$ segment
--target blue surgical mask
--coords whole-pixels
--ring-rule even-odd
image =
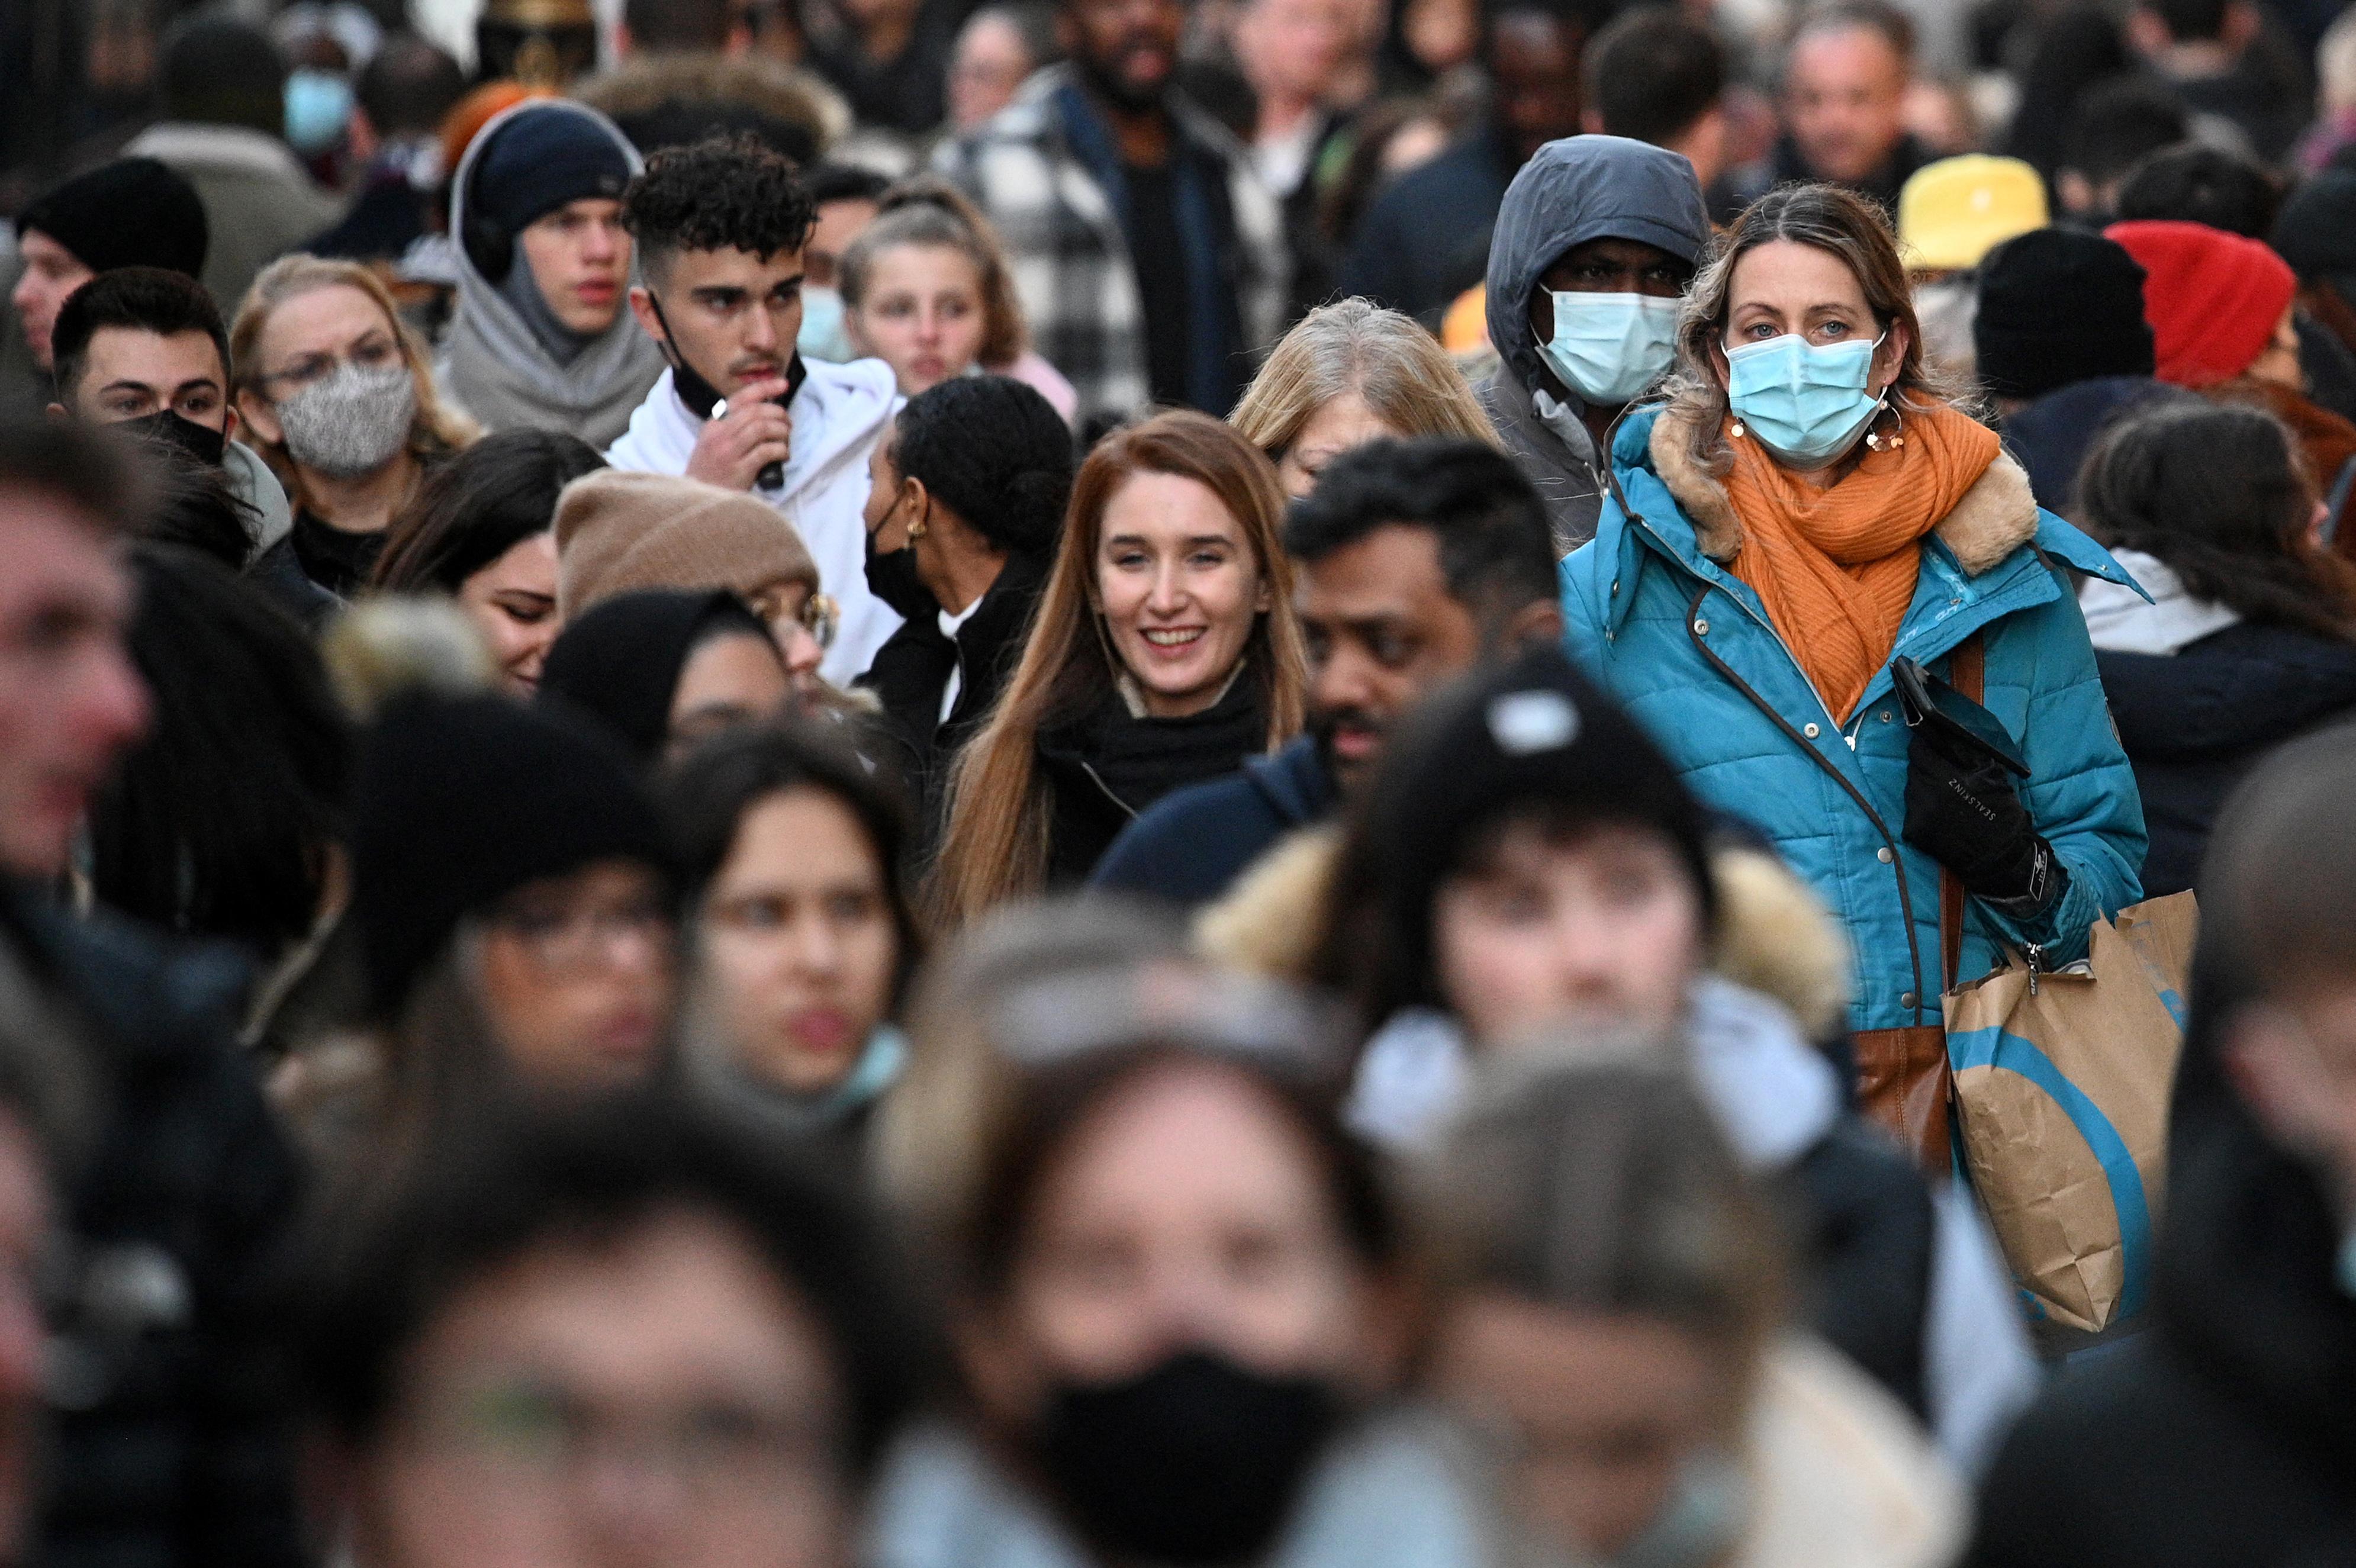
[[[1553,333],[1539,353],[1565,386],[1592,405],[1610,407],[1625,404],[1645,390],[1668,367],[1674,356],[1679,301],[1631,293],[1590,293],[1552,291]]]
[[[343,75],[315,68],[298,68],[288,74],[284,93],[284,126],[286,142],[298,153],[307,157],[333,147],[346,133],[354,105],[353,88]]]
[[[862,357],[850,341],[845,325],[845,307],[840,293],[831,288],[806,285],[802,292],[803,314],[797,347],[805,357],[832,363],[847,363]]]
[[[1869,389],[1872,358],[1882,338],[1815,346],[1795,333],[1728,348],[1730,407],[1737,421],[1789,467],[1815,468],[1841,456],[1860,437],[1882,404]]]

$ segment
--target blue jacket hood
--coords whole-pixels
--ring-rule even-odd
[[[1694,166],[1683,155],[1626,138],[1583,134],[1547,144],[1515,174],[1500,206],[1491,243],[1485,281],[1486,319],[1492,342],[1524,392],[1545,384],[1528,313],[1528,303],[1542,273],[1569,248],[1598,238],[1617,238],[1652,245],[1697,265],[1713,232]]]

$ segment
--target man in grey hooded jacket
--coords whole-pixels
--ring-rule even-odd
[[[526,427],[563,430],[600,447],[617,438],[665,366],[659,348],[639,330],[626,304],[633,275],[633,239],[619,226],[619,196],[642,162],[629,142],[605,114],[565,100],[532,100],[495,117],[474,140],[452,184],[451,224],[459,279],[458,305],[437,375],[444,392],[490,432]]]
[[[1486,271],[1486,320],[1501,365],[1476,390],[1510,453],[1545,502],[1558,553],[1566,555],[1594,535],[1605,489],[1606,434],[1614,420],[1668,368],[1674,354],[1676,303],[1703,257],[1712,233],[1700,186],[1690,163],[1680,155],[1626,138],[1588,134],[1547,143],[1514,177],[1499,211]]]

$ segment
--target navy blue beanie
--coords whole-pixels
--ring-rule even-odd
[[[598,121],[576,110],[551,103],[525,105],[500,124],[476,161],[466,205],[468,222],[484,221],[509,237],[549,212],[577,199],[618,198],[632,176],[628,156],[612,132]]]

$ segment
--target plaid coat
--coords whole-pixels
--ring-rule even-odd
[[[999,230],[1037,351],[1070,380],[1078,397],[1077,425],[1098,415],[1128,415],[1146,408],[1150,399],[1141,297],[1119,218],[1098,180],[1074,150],[1055,97],[1074,79],[1068,66],[1035,72],[1004,111],[969,135],[942,143],[933,166],[979,202]],[[1256,360],[1283,330],[1289,273],[1280,210],[1230,133],[1209,117],[1180,100],[1173,106],[1181,135],[1225,165],[1233,233],[1220,237],[1221,265],[1237,297],[1244,343]]]

